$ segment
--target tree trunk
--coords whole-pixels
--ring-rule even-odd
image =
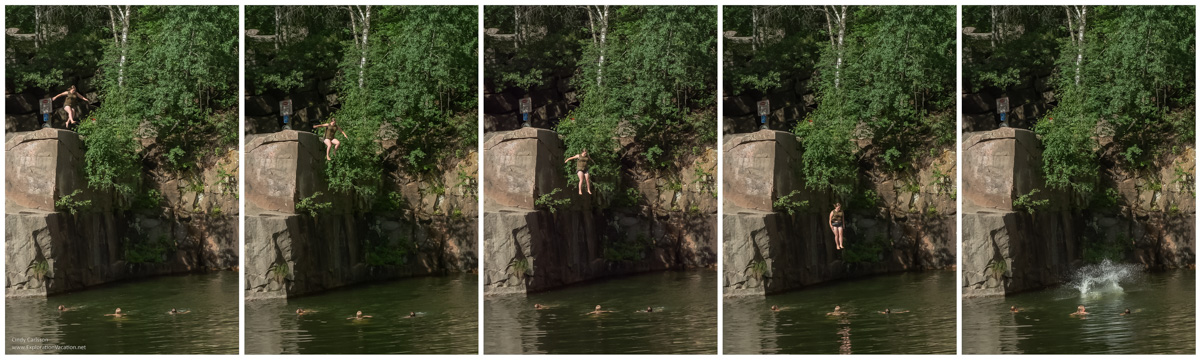
[[[843,61],[844,61],[844,40],[846,24],[847,10],[847,5],[835,6],[827,5],[823,7],[827,20],[827,24],[830,34],[831,45],[835,53],[836,58],[835,63],[835,89],[840,88],[840,79]]]
[[[355,44],[359,47],[360,55],[358,85],[359,89],[364,87],[365,73],[365,64],[367,60],[368,42],[370,23],[370,16],[371,4],[364,6],[348,6],[351,18],[352,29],[355,35]],[[359,36],[359,28],[361,28],[361,36]]]
[[[1083,56],[1083,52],[1085,43],[1086,23],[1087,8],[1085,5],[1077,6],[1073,6],[1067,5],[1066,9],[1068,24],[1068,29],[1070,33],[1072,42],[1076,49],[1075,70],[1075,84],[1078,86],[1081,82],[1081,72]]]
[[[275,17],[275,31],[274,33],[275,37],[274,46],[277,51],[280,47],[281,35],[280,29],[281,31],[281,7],[276,5],[274,9]]]
[[[997,25],[997,15],[996,6],[992,5],[994,6],[990,6],[991,22],[991,30],[992,34],[991,39],[991,46],[993,50],[996,48],[997,37],[999,36],[999,31]]]
[[[127,45],[131,13],[131,5],[125,5],[123,10],[121,6],[111,6],[107,6],[109,11],[111,24],[114,38],[114,42],[120,50],[120,56],[118,64],[118,86],[123,87],[124,70],[127,57],[128,46]],[[120,24],[120,29],[118,29],[118,21]]]

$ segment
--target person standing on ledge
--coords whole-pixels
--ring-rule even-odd
[[[840,203],[836,203],[834,208],[829,217],[829,223],[835,239],[836,249],[844,249],[843,242],[844,216]]]
[[[572,160],[576,160],[576,169],[579,180],[578,192],[582,196],[584,183],[586,182],[588,194],[592,194],[590,183],[590,175],[588,171],[588,162],[590,161],[590,157],[586,148],[584,148],[580,154],[567,158],[563,163],[567,163]]]
[[[325,124],[315,125],[314,128],[326,128],[323,142],[326,144],[326,157],[327,161],[331,161],[330,152],[331,149],[336,149],[340,148],[340,143],[336,136],[339,131],[349,141],[349,137],[336,123],[336,119],[331,118],[329,123]]]
[[[89,100],[81,94],[77,92],[75,85],[72,85],[68,90],[55,96],[51,101],[56,100],[57,98],[65,96],[64,107],[68,115],[68,121],[66,124],[66,128],[68,129],[77,122],[74,120],[75,110],[75,106],[79,105],[78,99],[82,99],[85,103]],[[48,127],[48,123],[43,125]]]

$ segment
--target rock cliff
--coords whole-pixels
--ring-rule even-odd
[[[177,178],[151,170],[143,175],[143,191],[157,195],[154,205],[128,206],[111,194],[88,189],[83,173],[83,143],[75,132],[58,129],[43,129],[29,132],[6,131],[6,296],[47,296],[116,281],[159,275],[218,269],[236,269],[239,253],[237,238],[237,151],[204,158],[188,178]]]
[[[485,258],[485,295],[520,294],[542,291],[593,279],[674,268],[713,267],[716,259],[715,191],[711,174],[715,174],[715,152],[709,151],[685,160],[678,175],[682,185],[677,189],[666,185],[662,178],[646,178],[639,182],[638,194],[647,200],[633,207],[601,209],[595,202],[597,195],[578,195],[574,184],[568,184],[562,170],[564,147],[556,132],[538,128],[523,128],[518,130],[487,133],[484,146],[485,210],[484,216]],[[537,199],[569,199],[569,204],[549,206]],[[560,194],[549,196],[555,189],[563,189]]]
[[[954,153],[947,150],[918,171],[914,179],[880,179],[867,183],[865,190],[877,195],[868,204],[846,204],[845,250],[836,251],[827,216],[836,200],[832,193],[807,190],[800,171],[802,152],[796,137],[790,133],[770,130],[761,131],[726,135],[723,177],[724,210],[723,237],[724,292],[727,296],[775,293],[837,279],[908,270],[953,268],[956,260],[955,241],[956,234],[952,179],[940,174],[955,174]],[[804,204],[789,213],[775,201],[796,191],[791,201]],[[909,184],[914,181],[919,185],[915,190]]]
[[[325,182],[324,144],[311,132],[288,130],[247,136],[245,150],[246,172],[246,299],[257,299],[292,297],[359,283],[411,276],[476,271],[477,215],[474,176],[462,179],[460,174],[477,174],[476,153],[470,151],[460,158],[447,159],[432,182],[399,177],[385,186],[384,193],[396,197],[399,208],[357,214],[350,200],[330,193]],[[315,211],[307,206],[326,203],[330,206]],[[431,182],[447,185],[439,192],[432,189]]]
[[[1107,207],[1095,206],[1084,209],[1071,208],[1069,195],[1047,189],[1041,174],[1042,164],[1041,143],[1031,130],[1012,128],[963,134],[963,259],[962,263],[963,295],[968,297],[1002,295],[1053,286],[1067,280],[1070,272],[1103,250],[1102,246],[1114,246],[1116,260],[1141,264],[1148,269],[1178,268],[1194,265],[1194,206],[1191,170],[1194,166],[1194,151],[1191,147],[1161,157],[1152,177],[1139,177],[1117,171],[1106,171],[1102,185],[1113,204]],[[1048,201],[1030,211],[1029,201]]]

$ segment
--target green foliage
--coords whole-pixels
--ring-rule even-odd
[[[45,276],[49,273],[49,266],[48,261],[43,259],[35,261],[31,264],[29,268],[29,272],[36,278],[40,280],[44,280]]]
[[[65,211],[74,216],[78,212],[87,210],[91,205],[91,200],[79,200],[74,197],[81,194],[81,189],[77,189],[71,193],[61,197],[55,201],[55,207],[56,211]]]
[[[285,279],[291,274],[290,268],[287,263],[280,262],[274,264],[270,267],[268,272],[276,282],[276,283],[283,284]]]
[[[1006,261],[1002,259],[997,260],[993,260],[989,263],[987,267],[990,272],[991,276],[996,279],[1002,278],[1008,271],[1008,265]]]
[[[803,193],[798,190],[793,190],[792,192],[784,196],[780,197],[773,202],[773,208],[781,210],[786,212],[790,215],[795,215],[796,212],[808,209],[809,204],[809,200],[799,200],[799,198]]]
[[[652,240],[644,235],[639,235],[635,241],[606,241],[603,251],[603,258],[608,261],[614,262],[629,261],[638,261],[642,260],[646,257],[646,253],[652,249],[653,245]]]
[[[881,236],[877,236],[869,240],[859,241],[847,241],[843,252],[843,261],[849,264],[874,263],[881,261],[884,253],[892,244]]]
[[[397,192],[388,192],[386,196],[380,196],[375,198],[375,203],[372,207],[373,210],[381,212],[391,212],[400,210],[404,208],[406,204],[406,201],[402,194]]]
[[[324,211],[332,207],[332,202],[319,202],[318,199],[322,197],[323,193],[319,191],[301,200],[295,204],[295,208],[298,213],[307,213],[313,217],[317,217],[319,213]]]
[[[1083,261],[1090,264],[1098,264],[1105,260],[1118,261],[1124,260],[1126,254],[1133,249],[1133,244],[1132,239],[1127,238],[1125,234],[1120,234],[1115,240],[1111,241],[1100,239],[1084,238]]]
[[[764,260],[757,260],[748,264],[748,269],[751,275],[756,279],[761,280],[769,271],[768,263]]]
[[[1042,169],[1048,186],[1054,189],[1071,191],[1082,196],[1090,196],[1098,184],[1099,162],[1093,150],[1097,147],[1094,137],[1095,119],[1085,115],[1075,100],[1078,96],[1076,92],[1069,91],[1061,95],[1060,105],[1048,113],[1045,119],[1037,124],[1034,129],[1041,138],[1045,149],[1042,154],[1043,164]]]
[[[1049,199],[1036,200],[1036,194],[1041,190],[1037,189],[1033,189],[1029,193],[1018,196],[1018,198],[1013,200],[1012,205],[1014,209],[1024,210],[1032,216],[1038,209],[1046,207],[1049,203]]]
[[[150,189],[140,194],[136,199],[134,204],[135,208],[151,210],[160,208],[164,199],[161,193],[156,189]]]
[[[570,204],[571,200],[568,198],[556,198],[556,196],[561,190],[560,188],[556,188],[549,193],[540,195],[535,201],[535,208],[547,210],[553,214],[557,212],[557,210]]]
[[[513,259],[508,266],[512,269],[512,273],[516,275],[520,279],[524,279],[528,276],[532,274],[532,262],[530,258],[523,257],[518,259]]]
[[[400,245],[372,244],[366,255],[366,264],[373,266],[401,266],[407,264],[410,245],[409,241],[403,241]]]
[[[1120,197],[1118,190],[1111,188],[1107,188],[1102,192],[1095,192],[1091,201],[1091,207],[1099,209],[1113,208],[1119,205]]]
[[[169,238],[165,234],[157,239],[148,239],[126,238],[123,240],[124,248],[125,262],[132,264],[155,263],[164,262],[167,256],[171,253],[176,251],[176,243]]]
[[[873,190],[869,189],[858,193],[852,200],[856,207],[868,209],[875,209],[880,199],[877,193]]]

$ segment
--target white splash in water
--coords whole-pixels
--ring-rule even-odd
[[[1082,297],[1095,296],[1107,293],[1123,293],[1124,289],[1121,285],[1122,281],[1132,280],[1138,273],[1138,265],[1128,264],[1114,264],[1109,260],[1105,260],[1101,263],[1084,266],[1073,274],[1068,286],[1075,288]]]

